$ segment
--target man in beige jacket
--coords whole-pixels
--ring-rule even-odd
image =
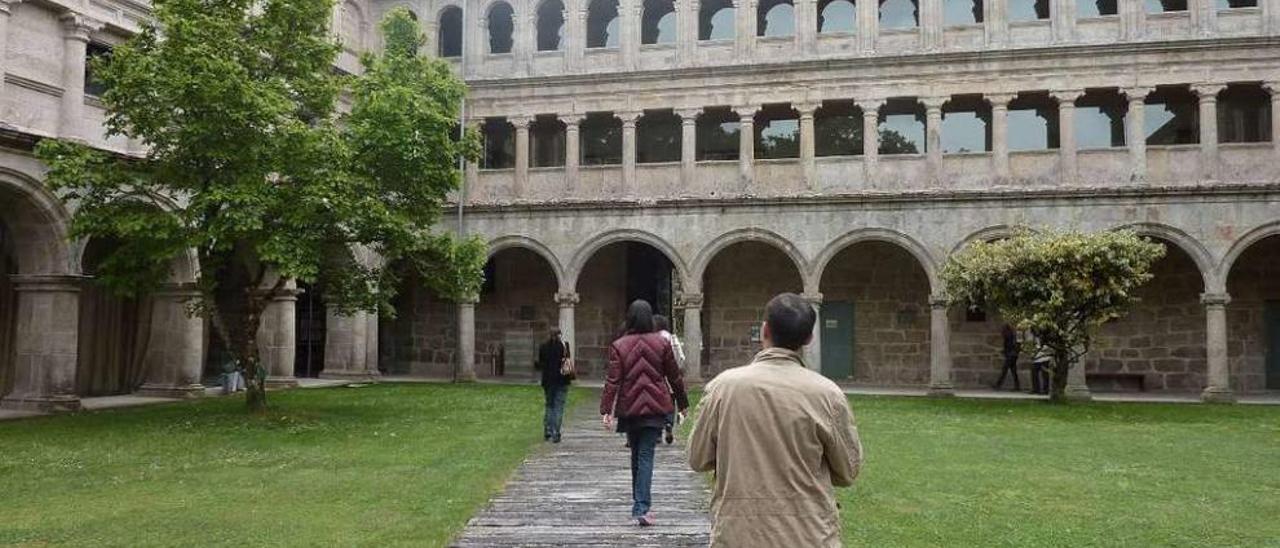
[[[841,547],[839,513],[833,488],[852,484],[860,468],[862,450],[847,398],[836,384],[805,366],[799,351],[811,341],[816,315],[813,307],[796,294],[784,293],[769,301],[762,333],[764,348],[749,365],[724,371],[707,385],[689,447],[689,464],[694,470],[715,472],[715,484],[712,500],[712,547]]]

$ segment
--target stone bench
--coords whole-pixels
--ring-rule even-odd
[[[1091,391],[1106,392],[1145,392],[1145,374],[1137,373],[1102,372],[1091,372],[1086,374],[1086,383]]]

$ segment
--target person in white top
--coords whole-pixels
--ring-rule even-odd
[[[663,315],[654,315],[654,321],[656,330],[671,346],[676,359],[676,363],[683,373],[684,366],[686,357],[683,350],[683,346],[678,337],[670,331],[670,323],[668,318]],[[673,433],[673,428],[676,422],[676,416],[675,413],[668,415],[665,430],[665,442],[670,445],[674,440]]]

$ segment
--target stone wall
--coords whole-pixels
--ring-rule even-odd
[[[783,292],[802,293],[803,282],[794,264],[783,252],[767,244],[756,242],[743,242],[724,249],[709,264],[703,280],[704,304],[702,317],[705,346],[703,369],[704,375],[713,375],[729,368],[747,364],[762,346],[759,340],[753,340],[753,330],[763,323],[765,306],[772,297]]]
[[[1244,392],[1252,392],[1266,389],[1265,362],[1268,350],[1266,335],[1265,314],[1268,300],[1280,307],[1280,236],[1273,236],[1256,243],[1240,255],[1229,275],[1227,289],[1232,299],[1228,307],[1228,352],[1234,389]],[[1272,350],[1280,352],[1279,348]]]
[[[625,316],[627,254],[625,245],[615,244],[600,249],[587,263],[577,281],[577,290],[580,300],[575,311],[576,344],[578,355],[576,363],[582,376],[602,379],[607,368],[607,350],[619,331]]]
[[[558,308],[554,300],[557,286],[555,275],[544,259],[533,252],[522,248],[511,248],[497,253],[492,260],[493,281],[491,291],[481,295],[480,301],[476,306],[476,374],[481,377],[495,376],[500,372],[507,377],[532,377],[536,346],[545,340],[551,327],[558,325]]]
[[[918,386],[927,384],[929,376],[929,281],[916,260],[904,250],[891,244],[879,242],[866,242],[854,245],[842,251],[827,265],[821,284],[824,303],[851,302],[854,306],[854,364],[852,381],[883,386],[907,385]]]
[[[1003,364],[1001,327],[1003,322],[998,313],[991,311],[982,311],[971,313],[960,306],[953,306],[948,315],[951,328],[951,348],[953,364],[953,382],[957,388],[979,388],[992,386],[998,378]],[[1020,386],[1025,389],[1030,385],[1029,369],[1031,360],[1024,358],[1019,361],[1019,376]],[[1013,381],[1006,380],[1006,388]]]
[[[394,319],[381,317],[379,328],[379,367],[386,374],[437,377],[449,377],[452,373],[457,351],[457,316],[455,304],[441,299],[413,279],[406,279],[394,304],[398,314]]]

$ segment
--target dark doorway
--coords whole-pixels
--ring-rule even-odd
[[[1265,379],[1265,385],[1268,390],[1280,390],[1280,301],[1267,301],[1265,310],[1266,338],[1267,342]]]
[[[824,303],[821,308],[820,320],[821,348],[821,371],[823,375],[834,380],[847,380],[853,376],[854,350],[854,306],[852,302],[837,301]]]
[[[326,329],[326,308],[321,294],[315,287],[307,284],[299,284],[300,292],[295,310],[296,332],[296,346],[294,376],[299,377],[318,377],[324,366],[324,357]]]
[[[644,299],[652,305],[656,314],[671,316],[672,302],[672,265],[663,253],[652,246],[635,242],[626,242],[626,303],[628,304],[637,299]]]
[[[82,396],[104,396],[130,393],[142,384],[145,375],[144,364],[150,330],[150,304],[149,299],[120,296],[94,280],[83,286],[80,297],[78,364],[76,382],[78,394]],[[85,250],[82,263],[86,275],[96,276],[100,267],[117,244],[109,239],[95,238],[90,240]]]

